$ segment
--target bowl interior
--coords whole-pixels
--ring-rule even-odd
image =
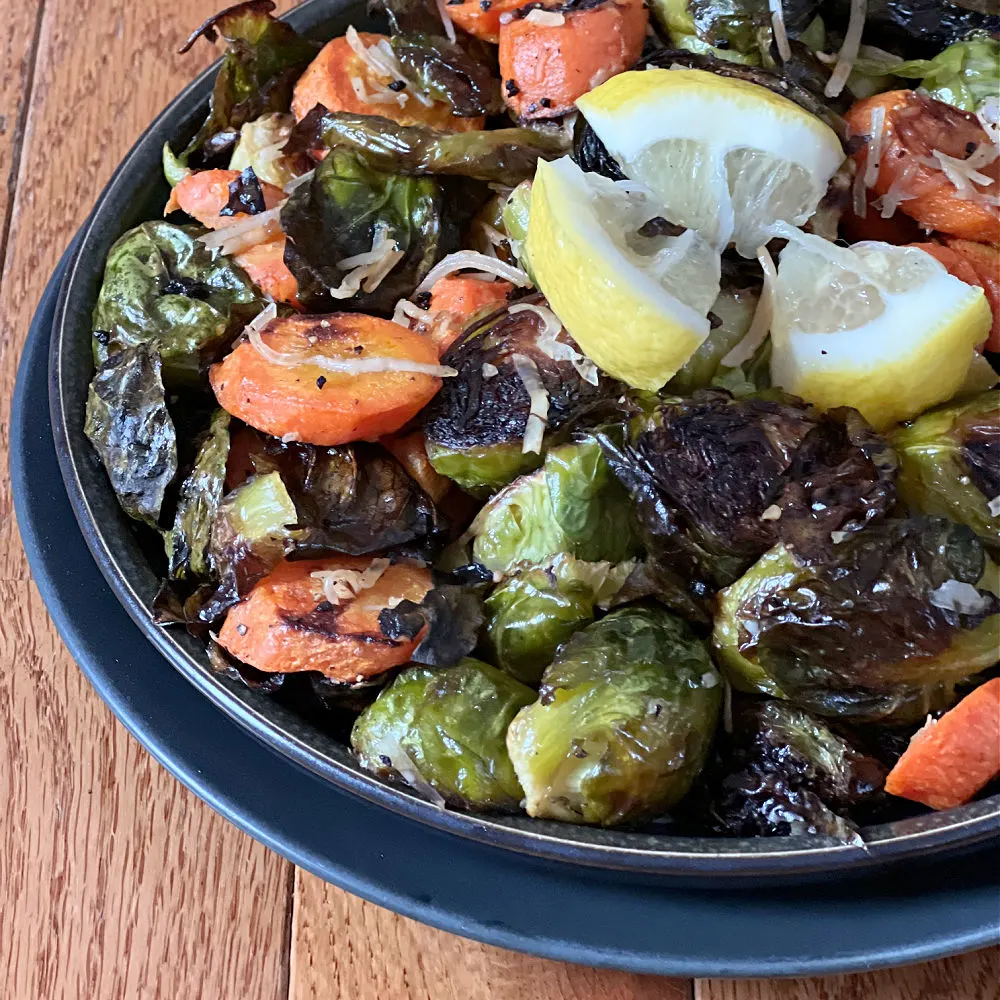
[[[866,849],[843,845],[828,839],[799,837],[744,839],[693,838],[643,832],[599,830],[519,817],[484,817],[440,809],[404,789],[382,781],[361,770],[344,744],[271,697],[213,672],[201,643],[185,633],[155,626],[150,608],[160,582],[150,557],[149,544],[120,509],[101,466],[82,432],[87,387],[93,371],[90,343],[90,318],[109,248],[121,234],[144,220],[158,217],[169,191],[161,171],[161,145],[188,139],[203,119],[214,73],[214,66],[185,89],[137,142],[102,193],[87,223],[77,252],[69,266],[53,331],[50,358],[50,400],[57,453],[69,496],[87,543],[113,590],[155,648],[218,707],[264,743],[337,786],[434,827],[478,841],[550,859],[648,874],[715,876],[726,883],[740,876],[846,872],[971,844],[1000,832],[1000,795],[956,809],[865,829]],[[286,17],[298,29],[323,41],[344,31],[350,22],[361,28],[370,23],[362,4],[351,0],[308,0]]]

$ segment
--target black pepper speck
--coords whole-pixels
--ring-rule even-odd
[[[327,381],[326,377],[321,375],[316,380],[316,385],[318,389],[322,389]]]

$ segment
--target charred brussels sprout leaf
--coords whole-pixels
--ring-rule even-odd
[[[398,176],[371,169],[354,153],[336,148],[317,167],[312,181],[297,187],[281,211],[281,225],[287,236],[285,261],[298,281],[298,298],[307,309],[319,312],[343,308],[346,299],[353,309],[389,312],[400,298],[408,297],[433,265],[440,253],[442,194],[434,179]],[[403,255],[375,288],[362,286],[354,293],[341,287],[348,269],[337,267],[340,260],[371,251],[379,234],[392,241]]]
[[[730,583],[780,538],[810,551],[830,548],[835,532],[853,532],[884,515],[894,502],[895,455],[855,411],[844,408],[823,415],[788,397],[734,399],[723,391],[703,390],[686,399],[664,402],[640,425],[632,444],[620,450],[603,440],[613,469],[632,495],[654,572],[659,573],[676,609],[690,616],[713,592]]]
[[[559,446],[548,453],[541,469],[516,480],[490,500],[471,527],[474,561],[494,573],[507,574],[520,565],[544,565],[562,552],[588,562],[620,563],[635,555],[637,546],[628,499],[609,468],[595,439],[589,438],[578,443]]]
[[[636,564],[632,561],[619,564],[586,562],[561,554],[548,566],[528,568],[514,574],[494,590],[486,601],[488,641],[493,657],[500,667],[526,683],[537,684],[545,667],[550,663],[558,647],[578,630],[593,621],[598,607],[605,607],[621,589]]]
[[[211,423],[199,447],[192,467],[181,486],[173,527],[166,539],[170,576],[174,578],[206,577],[211,570],[208,553],[213,521],[222,499],[230,441],[229,432],[230,416],[219,408],[212,416]]]
[[[514,312],[509,307],[471,327],[446,353],[441,362],[458,369],[459,377],[448,379],[423,413],[428,455],[436,470],[466,488],[500,488],[519,474],[539,467],[540,455],[522,450],[531,401],[514,359],[519,354],[534,363],[548,398],[547,436],[560,431],[619,395],[622,387],[615,381],[592,373],[597,385],[583,377],[571,361],[554,359],[538,345],[544,323],[537,313],[514,304]]]
[[[99,364],[123,348],[148,343],[162,358],[164,382],[171,387],[199,382],[208,364],[265,305],[245,273],[225,257],[214,255],[196,240],[199,228],[156,221],[143,223],[123,235],[111,248],[93,316],[95,361]]]
[[[625,180],[625,175],[616,161],[597,134],[581,114],[574,127],[573,159],[583,171],[600,174],[614,181]]]
[[[532,701],[535,693],[498,669],[473,659],[466,659],[454,666],[439,670],[416,667],[407,669],[357,718],[350,741],[363,767],[380,775],[399,777],[434,801],[468,809],[516,810],[523,795],[505,746],[507,727],[518,710]]]
[[[175,429],[166,405],[159,354],[147,345],[140,344],[117,352],[101,365],[89,387],[86,411],[85,432],[104,464],[115,493],[124,511],[131,517],[156,527],[166,491],[177,471],[177,449]]]
[[[185,53],[202,35],[211,43],[220,35],[228,45],[213,88],[208,117],[186,149],[184,159],[199,151],[204,159],[209,159],[230,149],[236,142],[243,125],[268,112],[288,112],[294,86],[298,78],[317,53],[317,46],[301,36],[289,25],[270,16],[276,5],[269,0],[252,0],[228,8],[208,19],[189,38],[180,51]]]
[[[319,141],[329,148],[353,152],[371,169],[414,176],[449,175],[513,185],[533,177],[538,159],[554,159],[566,150],[560,135],[526,128],[510,128],[461,132],[447,132],[420,125],[404,126],[384,117],[325,111],[318,107],[297,127],[292,148],[314,148]]]
[[[543,676],[539,700],[517,714],[509,729],[507,742],[514,768],[525,791],[527,812],[532,816],[608,826],[654,817],[682,799],[706,762],[717,722],[721,698],[721,682],[704,647],[683,621],[661,609],[629,608],[613,613],[579,632],[564,644]]]
[[[783,544],[775,547],[720,596],[713,639],[722,662],[737,686],[785,697],[804,708],[825,715],[869,720],[890,717],[903,722],[923,715],[958,682],[994,664],[1000,639],[1000,602],[996,595],[996,567],[987,561],[980,542],[969,528],[938,518],[918,517],[875,525],[842,541],[823,554],[807,560]],[[977,589],[987,572],[989,590]]]
[[[819,720],[799,708],[777,701],[752,704],[737,714],[722,773],[714,776],[709,814],[713,832],[737,836],[824,835],[855,843],[859,838],[856,827],[847,814],[850,809],[874,800],[883,787],[886,769],[878,760],[861,752]]]
[[[962,403],[946,406],[927,413],[896,432],[893,441],[900,458],[901,468],[898,486],[902,499],[913,509],[922,513],[949,517],[972,528],[979,536],[994,546],[1000,546],[1000,511],[994,511],[1000,496],[1000,392],[988,392]]]

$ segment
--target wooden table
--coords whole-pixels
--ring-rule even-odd
[[[345,894],[292,866],[228,825],[156,765],[113,718],[64,650],[31,581],[14,522],[7,479],[0,490],[0,779],[4,802],[0,831],[0,999],[5,1000],[202,1000],[655,1000],[931,1000],[993,1000],[998,996],[1000,949],[893,972],[812,980],[689,982],[602,971],[530,958],[434,931]],[[0,85],[0,397],[10,399],[21,344],[49,274],[117,163],[151,119],[213,55],[204,43],[186,58],[174,55],[180,43],[222,0],[29,0],[4,5],[5,36]],[[4,467],[9,423],[5,404],[0,424]]]

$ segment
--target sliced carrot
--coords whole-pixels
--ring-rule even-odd
[[[840,234],[850,243],[870,240],[899,245],[917,243],[927,237],[916,221],[900,211],[896,211],[887,219],[882,218],[879,205],[873,204],[879,196],[873,191],[869,191],[865,217],[856,216],[852,205],[843,214],[840,221]]]
[[[165,213],[178,209],[187,213],[209,229],[221,229],[245,218],[246,213],[237,213],[233,215],[220,215],[220,211],[227,205],[230,196],[229,185],[240,177],[239,170],[212,169],[194,172],[188,175],[173,188]],[[266,208],[275,208],[286,197],[281,189],[265,182],[260,182]]]
[[[903,90],[884,93],[856,102],[844,117],[849,129],[854,136],[868,136],[871,130],[872,112],[879,108],[884,110],[884,124],[878,173],[872,188],[876,195],[883,196],[896,184],[906,196],[897,209],[925,227],[968,240],[992,243],[1000,242],[1000,207],[976,195],[984,189],[970,182],[968,192],[961,192],[933,158],[936,152],[963,161],[978,147],[991,144],[989,138],[975,116],[916,92]],[[981,174],[992,179],[994,191],[1000,178],[1000,160],[977,168]],[[870,142],[853,153],[858,169],[865,170]]]
[[[609,0],[601,5],[578,11],[557,12],[533,11],[523,18],[515,14],[506,14],[499,33],[499,56],[504,99],[519,119],[532,119],[558,117],[571,110],[578,98],[613,76],[632,66],[641,54],[649,18],[648,6],[641,0]],[[545,15],[563,19],[554,24],[541,21]]]
[[[450,322],[431,322],[428,333],[442,355],[478,315],[485,315],[504,305],[513,289],[513,285],[505,280],[485,281],[463,275],[451,275],[438,280],[432,288],[428,311],[438,315],[446,313]]]
[[[979,243],[946,237],[943,243],[971,267],[985,293],[993,314],[993,324],[986,345],[987,350],[1000,352],[1000,245]]]
[[[288,366],[266,358],[248,340],[239,344],[228,357],[210,369],[210,380],[220,405],[243,422],[270,435],[325,446],[375,439],[398,430],[428,403],[440,387],[440,379],[430,374],[393,371],[357,374],[330,371],[306,361],[311,354],[333,359],[389,358],[434,365],[439,361],[434,345],[424,337],[390,321],[356,313],[339,313],[274,319],[260,333],[265,346],[289,358],[301,357],[304,362]]]
[[[381,439],[380,443],[387,449],[406,470],[410,476],[430,498],[436,504],[441,503],[452,487],[452,481],[438,473],[431,464],[426,452],[424,433],[421,429],[400,435],[390,435]]]
[[[534,0],[485,0],[447,0],[447,13],[455,24],[469,34],[494,44],[498,42],[501,24],[501,15],[517,10]]]
[[[937,721],[931,721],[914,735],[908,747],[886,779],[885,788],[890,794],[922,803],[937,810],[954,807],[970,801],[983,787],[1000,774],[1000,678],[996,678],[975,689]]]
[[[285,236],[275,240],[254,246],[234,256],[236,263],[243,268],[254,283],[265,293],[276,301],[286,303],[299,308],[297,280],[284,262]]]
[[[421,124],[444,130],[463,131],[482,129],[485,123],[482,117],[465,118],[454,115],[449,105],[436,100],[428,106],[416,98],[409,85],[399,93],[405,96],[405,103],[400,104],[394,92],[386,88],[395,82],[392,77],[380,75],[353,50],[343,36],[326,44],[296,83],[290,108],[297,120],[301,120],[317,105],[324,105],[328,110],[387,117],[403,125]],[[389,38],[379,34],[359,32],[358,36],[362,43],[369,47]],[[366,100],[355,91],[356,83],[365,95],[378,94],[380,101]]]
[[[362,573],[371,566],[372,558],[341,555],[332,558],[283,562],[254,586],[247,598],[230,610],[217,638],[221,646],[238,659],[262,671],[280,673],[317,671],[338,682],[357,683],[406,662],[423,637],[423,631],[412,639],[386,637],[379,626],[379,612],[402,599],[419,603],[432,587],[431,573],[423,564],[404,560],[388,566],[372,586],[334,606],[325,596],[322,578],[313,577],[313,573],[346,570]]]

